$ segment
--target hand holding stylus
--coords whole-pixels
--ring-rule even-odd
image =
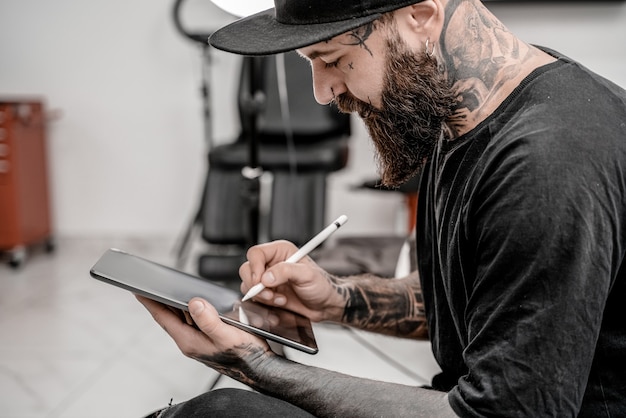
[[[329,225],[309,241],[285,261],[287,263],[296,263],[306,256],[328,238],[340,227],[347,221],[347,215],[342,215]],[[251,288],[249,290],[245,295],[241,301],[245,301],[252,298],[257,295],[265,289],[265,287],[262,283],[258,283]]]

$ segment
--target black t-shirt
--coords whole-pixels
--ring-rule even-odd
[[[458,415],[470,417],[497,416],[595,416],[610,417],[626,416],[626,282],[623,257],[626,250],[626,92],[574,62],[551,51],[560,60],[533,71],[489,119],[461,138],[441,143],[424,170],[420,186],[417,237],[418,261],[434,354],[443,372],[432,381],[436,389],[449,391],[450,404]]]

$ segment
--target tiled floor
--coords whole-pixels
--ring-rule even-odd
[[[216,376],[215,372],[183,356],[169,338],[129,293],[90,279],[89,268],[108,247],[117,247],[164,264],[173,265],[172,244],[168,240],[104,239],[71,239],[58,242],[56,251],[51,254],[35,252],[18,271],[9,268],[6,263],[0,264],[0,417],[141,417],[172,400],[176,403],[194,397],[207,389]],[[409,384],[423,384],[438,370],[427,343],[386,338],[364,333],[355,334],[336,326],[316,325],[315,330],[321,352],[313,356],[289,350],[286,354],[295,360],[360,376]],[[228,379],[221,379],[218,387],[240,385]],[[382,350],[389,359],[380,358]]]

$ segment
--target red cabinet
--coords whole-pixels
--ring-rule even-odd
[[[43,243],[49,251],[53,248],[52,240],[46,144],[46,122],[43,103],[38,100],[4,100],[0,97],[0,251],[10,253],[10,264],[15,267],[22,263],[28,247],[37,244]]]

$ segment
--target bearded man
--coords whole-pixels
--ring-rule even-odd
[[[423,335],[426,321],[433,351],[442,371],[432,380],[432,387],[414,387],[357,378],[292,362],[274,354],[265,341],[221,322],[214,308],[202,299],[193,299],[189,306],[196,328],[159,303],[138,297],[185,354],[248,385],[260,393],[232,390],[214,391],[162,411],[160,416],[233,416],[416,417],[550,416],[611,417],[626,416],[626,270],[623,265],[626,243],[626,91],[557,52],[525,43],[508,31],[478,0],[369,1],[343,0],[275,0],[276,8],[238,21],[213,34],[212,46],[239,54],[264,55],[296,49],[311,64],[316,100],[361,115],[375,144],[383,183],[396,186],[417,173],[421,174],[417,226],[418,271],[393,281],[371,276],[336,277],[321,270],[309,257],[297,263],[284,262],[297,248],[284,240],[252,247],[240,271],[243,293],[261,281],[266,289],[255,297],[259,302],[296,311],[315,321],[330,321],[399,337],[416,338]]]

